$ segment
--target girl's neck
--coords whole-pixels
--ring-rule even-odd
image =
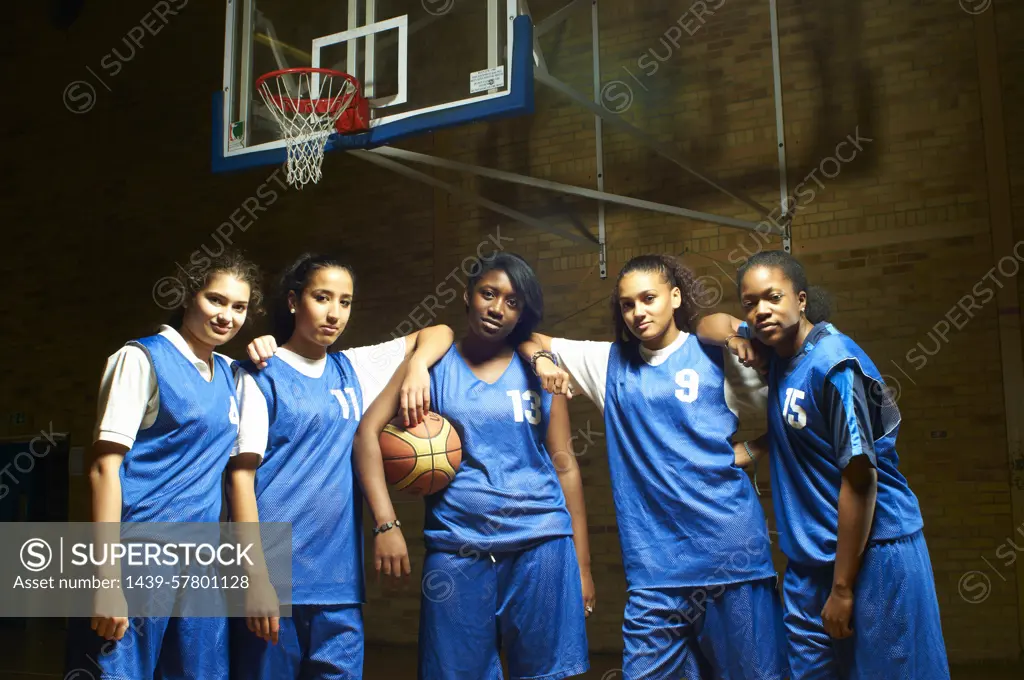
[[[801,316],[796,333],[792,336],[792,340],[784,341],[775,347],[775,351],[778,356],[785,358],[791,358],[800,350],[814,326],[806,317]]]
[[[211,365],[214,346],[203,342],[196,336],[183,324],[181,328],[177,329],[179,334],[196,357]]]
[[[680,337],[681,332],[676,326],[674,320],[660,337],[641,343],[645,348],[651,351],[656,351],[668,347]]]
[[[328,349],[319,344],[301,337],[297,334],[293,334],[289,339],[282,347],[291,351],[298,355],[311,360],[316,360],[323,359],[326,355]]]
[[[515,352],[513,348],[503,342],[495,342],[468,332],[458,343],[458,348],[463,357],[473,362],[478,363],[501,357],[506,357]]]

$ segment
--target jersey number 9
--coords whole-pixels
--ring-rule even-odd
[[[675,379],[676,384],[680,389],[675,390],[675,395],[682,403],[692,403],[698,398],[699,378],[699,374],[693,369],[687,368],[681,370],[676,374]]]

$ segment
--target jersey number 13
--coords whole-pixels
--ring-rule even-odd
[[[506,393],[512,401],[515,422],[522,422],[525,420],[535,426],[541,422],[540,397],[537,392],[530,390],[520,392],[516,390],[509,390]],[[527,406],[524,409],[524,401]]]

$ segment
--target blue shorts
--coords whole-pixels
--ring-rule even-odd
[[[831,592],[834,566],[809,566],[790,563],[784,578],[785,622],[793,680],[863,680],[881,678],[888,680],[946,680],[950,677],[930,559],[923,534],[918,533],[890,542],[870,545],[866,550],[854,591],[853,637],[835,641],[825,632],[821,619],[821,612]]]
[[[757,581],[702,587],[642,589],[629,591],[624,620],[623,680],[700,680],[704,678],[727,680],[780,680],[788,675],[781,606],[773,577]]]
[[[419,680],[502,680],[501,649],[505,650],[512,679],[558,680],[582,674],[590,668],[579,566],[571,537],[560,537],[519,552],[461,556],[457,554],[428,551],[424,562],[419,637]]]
[[[248,630],[245,619],[239,618],[231,620],[231,676],[237,680],[294,680],[315,678],[325,680],[354,680],[363,678],[364,644],[362,610],[361,605],[292,605],[292,617],[281,617],[278,644],[272,644],[264,641]]]
[[[202,618],[140,617],[129,619],[129,625],[123,638],[118,641],[108,641],[98,636],[90,627],[90,619],[74,619],[69,627],[68,657],[66,678],[83,680],[97,678],[101,680],[134,680],[157,677],[163,680],[228,680],[228,626],[225,618]]]

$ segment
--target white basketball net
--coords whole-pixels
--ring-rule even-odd
[[[300,72],[274,75],[261,82],[259,91],[272,114],[280,126],[287,150],[287,180],[289,184],[300,189],[309,182],[317,183],[322,175],[321,169],[326,141],[335,130],[335,123],[353,101],[357,93],[357,86],[348,80],[323,73]]]

